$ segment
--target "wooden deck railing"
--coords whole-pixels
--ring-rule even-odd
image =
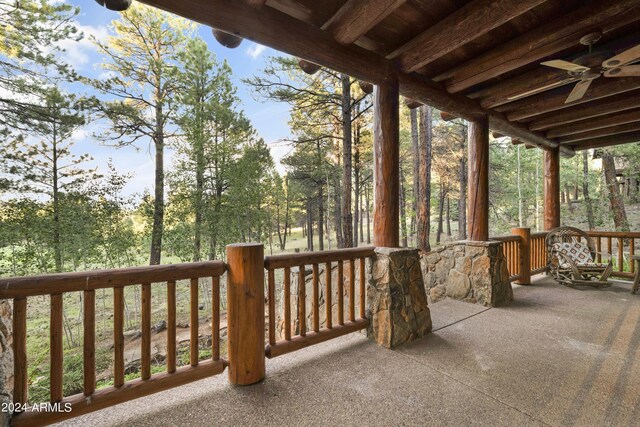
[[[510,281],[515,281],[521,278],[521,274],[520,270],[521,264],[521,252],[520,248],[521,244],[521,237],[517,235],[507,235],[501,236],[492,237],[491,240],[502,242],[502,249],[507,262],[507,266],[510,276]]]
[[[640,238],[640,232],[621,232],[599,231],[589,231],[588,234],[595,242],[597,254],[596,255],[596,261],[601,263],[603,259],[611,259],[614,267],[613,275],[626,278],[633,278],[635,271],[635,263],[631,261],[631,256],[635,255],[635,240]]]
[[[270,256],[265,258],[264,266],[267,272],[268,282],[268,343],[266,347],[266,356],[271,358],[340,336],[366,328],[370,322],[365,317],[365,279],[366,259],[374,255],[374,248],[368,247],[298,254]],[[284,339],[276,341],[276,292],[275,273],[277,269],[284,269],[282,299]],[[299,285],[297,306],[298,326],[299,332],[297,336],[292,336],[291,267],[299,267]],[[311,302],[312,312],[312,324],[307,326],[305,266],[312,266],[312,289]],[[319,268],[321,264],[325,264],[325,326],[321,328],[320,316],[319,285]],[[356,314],[356,262],[359,262],[359,313]],[[333,318],[333,305],[332,301],[334,286],[337,286],[337,319]],[[344,267],[345,262],[349,262],[349,276],[345,292]],[[332,283],[332,263],[337,263],[337,284]],[[347,313],[345,314],[345,293],[348,301]]]
[[[220,294],[219,279],[226,269],[224,262],[208,262],[57,274],[7,279],[0,279],[0,299],[13,299],[14,381],[14,403],[24,404],[28,403],[27,339],[27,302],[29,297],[50,295],[50,403],[58,403],[71,411],[45,412],[32,411],[14,414],[12,425],[41,425],[63,420],[223,372],[227,362],[220,358],[219,322],[220,318]],[[71,396],[63,396],[63,294],[82,291],[84,335],[83,346],[84,374],[84,392]],[[95,290],[113,288],[114,350],[114,386],[96,390],[95,351]],[[141,374],[139,379],[125,382],[124,349],[124,287],[141,284]],[[151,288],[160,282],[167,282],[167,345],[166,372],[151,375]],[[190,280],[191,297],[190,302],[190,366],[176,368],[176,280]],[[200,362],[198,358],[198,278],[212,277],[212,359]]]
[[[531,233],[530,238],[530,261],[531,275],[540,274],[548,269],[547,262],[547,253],[545,240],[548,233],[543,231],[544,232]]]

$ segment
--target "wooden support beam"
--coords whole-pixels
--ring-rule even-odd
[[[569,108],[562,111],[552,112],[538,118],[527,126],[532,130],[545,130],[562,125],[618,112],[635,109],[640,107],[640,91],[636,91],[628,94],[619,95],[601,100],[585,105],[580,105]]]
[[[489,125],[487,118],[468,123],[468,232],[469,240],[476,241],[487,241],[489,237]]]
[[[550,230],[560,226],[560,171],[559,149],[544,151],[544,230]]]
[[[556,138],[575,134],[579,134],[587,132],[635,122],[640,122],[640,109],[634,110],[624,111],[620,113],[609,114],[605,116],[580,121],[570,124],[551,129],[546,134],[548,138]]]
[[[503,133],[495,132],[496,131],[492,132],[492,135],[494,139],[497,139],[505,137],[507,135],[501,134]]]
[[[265,5],[266,1],[267,0],[243,0],[247,5],[255,7],[261,7]]]
[[[596,138],[631,132],[636,131],[640,131],[640,120],[635,122],[603,128],[586,132],[578,133],[560,138],[559,141],[562,144],[572,143],[572,142],[588,140]]]
[[[399,247],[399,208],[398,204],[399,190],[399,89],[398,80],[392,77],[385,84],[377,85],[374,91],[374,226],[374,245],[380,247]]]
[[[140,0],[144,3],[160,8],[187,18],[237,35],[292,55],[324,66],[374,84],[385,83],[386,77],[398,70],[396,64],[362,48],[340,44],[327,32],[292,17],[271,7],[265,7],[258,9],[245,6],[238,2],[222,0],[183,0],[179,2],[168,0]],[[461,95],[450,95],[438,84],[426,78],[413,74],[400,73],[398,77],[400,84],[400,91],[405,96],[468,120],[484,117],[487,113],[477,102]],[[541,147],[556,147],[558,143],[548,140],[543,136],[529,131],[526,127],[510,123],[502,116],[493,112],[488,112],[492,128],[505,133],[516,132],[513,136],[527,141]]]
[[[264,249],[263,244],[247,243],[227,245],[226,249],[228,269],[227,276],[228,357],[229,363],[228,375],[230,383],[238,385],[248,385],[256,383],[264,379],[265,375],[265,327],[264,266]]]
[[[347,45],[353,43],[370,30],[406,1],[407,0],[348,0],[322,28],[332,34],[339,43]]]
[[[457,10],[390,54],[388,58],[397,58],[403,72],[413,72],[454,50],[498,27],[516,17],[541,4],[545,0],[473,0]]]
[[[457,119],[458,117],[450,113],[442,111],[443,112],[440,112],[441,119],[445,121],[451,121]]]
[[[524,34],[494,49],[450,70],[445,74],[438,77],[448,81],[447,90],[452,93],[456,93],[482,82],[577,45],[580,37],[592,31],[599,30],[605,34],[635,21],[640,13],[640,0],[609,0],[605,1],[590,2],[573,12],[562,16],[534,30]]]
[[[640,78],[629,77],[631,78],[600,78],[593,82],[583,98],[570,103],[565,103],[566,99],[573,89],[573,85],[564,87],[545,93],[529,97],[504,106],[509,107],[509,111],[506,115],[509,120],[514,121],[519,121],[551,112],[568,108],[600,99],[605,98],[635,90],[640,88]]]
[[[577,151],[596,148],[601,148],[609,146],[632,143],[636,142],[640,143],[640,132],[632,132],[588,140],[578,142],[574,144],[569,144]]]

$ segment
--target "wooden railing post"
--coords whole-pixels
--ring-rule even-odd
[[[264,309],[265,305],[264,286],[264,248],[262,244],[234,244],[226,246],[228,268],[227,277],[227,295],[229,382],[239,385],[247,385],[257,383],[265,378],[265,324]]]
[[[531,247],[530,228],[512,228],[511,233],[520,237],[520,243],[519,241],[520,248],[519,253],[520,257],[519,264],[519,272],[520,278],[515,283],[523,285],[531,283]]]

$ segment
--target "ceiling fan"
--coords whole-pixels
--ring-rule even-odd
[[[586,35],[580,39],[580,43],[589,47],[589,53],[581,56],[571,62],[563,60],[553,60],[542,62],[541,65],[568,71],[569,76],[581,79],[575,86],[565,101],[565,103],[569,103],[581,99],[585,94],[592,82],[603,75],[606,77],[640,77],[640,64],[632,65],[631,64],[640,60],[640,44],[628,49],[617,55],[609,57],[613,52],[607,51],[600,51],[592,52],[592,47],[601,37],[601,33],[595,32]],[[535,91],[538,92],[544,88],[540,88]]]

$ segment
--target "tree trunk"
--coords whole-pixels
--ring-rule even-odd
[[[361,177],[360,174],[361,167],[360,162],[360,125],[356,122],[355,130],[353,164],[354,188],[354,193],[355,199],[353,221],[353,245],[357,247],[358,241],[358,232],[360,219],[359,214],[360,182]]]
[[[417,229],[418,215],[418,205],[420,198],[420,158],[419,139],[418,126],[417,109],[414,108],[410,110],[411,133],[412,141],[413,167],[413,205],[412,207],[414,215],[412,215],[411,226],[411,234],[416,233]]]
[[[447,236],[450,237],[452,236],[451,230],[450,211],[450,199],[449,195],[447,195],[446,200],[446,224]]]
[[[540,172],[539,174],[540,168],[540,161],[536,159],[535,190],[535,223],[536,231],[540,231]]]
[[[53,169],[52,173],[53,185],[53,238],[55,270],[57,272],[62,272],[63,266],[62,258],[60,217],[59,196],[59,179],[58,160],[57,137],[57,128],[55,124],[53,126],[52,142],[52,161]]]
[[[164,137],[162,129],[160,127],[157,131],[154,139],[155,145],[155,184],[154,199],[153,222],[151,241],[150,260],[150,265],[158,265],[161,261],[161,254],[163,231],[164,207]],[[157,121],[162,120],[158,116]]]
[[[518,219],[519,227],[523,228],[523,198],[522,194],[521,171],[521,148],[522,144],[517,145],[517,180],[518,202]]]
[[[617,231],[629,231],[629,224],[627,218],[623,199],[619,193],[615,169],[615,161],[613,156],[607,151],[602,151],[602,164],[605,180],[608,190],[608,195],[610,202],[615,227]]]
[[[461,126],[461,145],[459,180],[460,181],[458,207],[458,238],[461,240],[467,240],[467,223],[466,219],[467,215],[467,201],[468,173],[467,156],[468,154],[466,141],[467,139],[467,133],[466,126]]]
[[[341,74],[342,86],[342,110],[343,132],[343,176],[342,215],[343,239],[344,240],[343,247],[353,247],[353,235],[352,226],[353,222],[352,213],[352,205],[351,201],[352,195],[352,138],[351,115],[351,95],[350,91],[351,85],[351,79],[347,74]]]
[[[318,209],[318,217],[317,226],[319,242],[319,246],[318,247],[320,251],[324,250],[324,234],[323,230],[324,224],[324,194],[322,185],[319,186],[317,199]]]
[[[589,230],[593,230],[595,227],[595,223],[593,215],[593,208],[591,199],[589,193],[589,175],[588,177],[589,167],[588,150],[583,150],[583,180],[582,185],[586,211]]]
[[[341,205],[342,201],[341,202],[340,186],[339,179],[336,177],[334,189],[334,218],[336,239],[336,243],[338,248],[345,248],[344,243],[342,225]]]
[[[201,140],[195,144],[196,154],[196,181],[195,210],[194,233],[194,248],[193,261],[196,262],[201,260],[201,236],[202,232],[203,210],[204,175],[205,166],[204,155],[204,147]]]
[[[417,247],[423,252],[429,252],[431,249],[429,240],[430,238],[430,211],[431,183],[431,162],[432,140],[432,112],[431,107],[425,105],[420,107],[420,146],[419,185],[420,189],[419,193],[418,212],[418,238]]]
[[[371,231],[370,216],[371,218],[370,212],[371,214],[370,205],[370,189],[368,185],[366,191],[365,195],[366,201],[365,199],[366,204],[367,220],[367,238],[366,240],[367,244],[371,244]]]
[[[399,201],[400,207],[400,217],[401,237],[402,247],[407,247],[408,243],[406,209],[406,198],[404,180],[404,175],[402,167],[400,167],[399,174],[400,186]]]

